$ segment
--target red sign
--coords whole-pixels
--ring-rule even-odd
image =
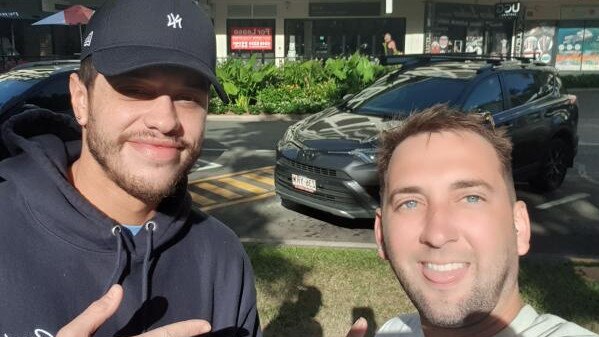
[[[230,50],[273,50],[272,35],[272,29],[269,27],[232,27],[230,30]]]

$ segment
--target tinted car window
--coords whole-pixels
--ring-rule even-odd
[[[70,97],[68,89],[68,78],[67,74],[61,74],[47,81],[36,91],[34,95],[27,99],[26,103],[34,104],[38,106],[46,108],[56,112],[64,112],[71,109],[70,101]]]
[[[469,96],[462,110],[467,111],[479,110],[492,112],[492,113],[501,111],[504,109],[503,104],[503,99],[501,86],[497,75],[492,75],[480,81],[476,86]]]
[[[35,84],[39,82],[39,79],[24,80],[7,78],[8,77],[2,78],[0,75],[0,107],[7,103],[11,99],[15,97],[20,95],[30,88]]]
[[[433,78],[415,77],[401,83],[399,86],[394,87],[375,96],[357,108],[357,113],[363,114],[382,115],[386,116],[401,113],[406,114],[412,111],[426,108],[438,103],[446,103],[452,106],[456,102],[463,90],[467,82],[465,80],[445,78]]]
[[[531,101],[537,97],[538,93],[538,89],[532,72],[528,71],[511,71],[503,73],[512,107],[515,107]]]

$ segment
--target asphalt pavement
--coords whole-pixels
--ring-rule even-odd
[[[538,257],[577,259],[599,262],[599,192],[599,136],[599,89],[575,89],[568,91],[578,97],[581,121],[579,125],[580,147],[575,167],[570,170],[563,188],[558,193],[541,196],[520,188],[519,195],[530,205],[533,222],[533,249],[531,255]],[[329,218],[321,214],[283,209],[278,198],[265,194],[267,198],[237,205],[233,213],[229,206],[209,212],[229,225],[245,242],[267,242],[279,244],[366,248],[373,247],[371,223]],[[298,115],[208,115],[209,125],[220,125],[214,133],[222,132],[217,143],[236,150],[230,156],[241,156],[227,172],[245,171],[247,161],[256,160],[255,168],[274,164],[273,151],[260,150],[251,137],[264,138],[272,137],[267,142],[272,142],[287,125],[306,116]],[[237,179],[244,183],[251,182],[259,178],[251,171],[252,178],[222,175],[224,179]],[[209,170],[192,176],[197,180],[205,179],[214,172]],[[226,121],[236,125],[237,134],[231,133],[231,128],[219,127]],[[254,147],[258,151],[264,151],[261,158],[259,153],[251,156],[246,152]],[[261,129],[250,131],[241,128],[247,124]],[[224,147],[222,151],[214,148],[219,156],[227,151]],[[267,189],[267,185],[255,183],[258,188]],[[231,214],[234,213],[244,214],[240,217]],[[245,145],[239,146],[242,139]]]

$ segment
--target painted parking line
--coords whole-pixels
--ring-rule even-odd
[[[590,196],[588,193],[578,193],[569,196],[548,202],[541,204],[537,205],[536,208],[544,210],[547,209],[564,204],[570,203],[578,200],[586,198]]]
[[[257,200],[269,197],[274,195],[274,165],[262,168],[238,172],[196,180],[189,183],[188,188],[194,205],[205,211],[230,206],[235,204]]]

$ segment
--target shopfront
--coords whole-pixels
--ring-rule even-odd
[[[554,65],[561,71],[599,71],[599,5],[595,6],[562,6],[560,12],[561,20],[527,21],[522,40],[522,55],[535,58]]]
[[[406,19],[396,12],[393,16],[385,14],[384,1],[365,1],[328,2],[290,1],[274,3],[230,3],[222,2],[214,3],[212,7],[217,34],[218,56],[220,60],[232,57],[246,58],[255,53],[266,62],[273,61],[296,60],[316,58],[322,59],[341,56],[347,56],[357,52],[367,55],[378,56],[383,53],[383,38],[385,33],[391,34],[398,48],[402,53],[405,49]],[[225,24],[222,23],[220,13],[226,13]]]
[[[347,56],[359,51],[363,55],[379,56],[383,53],[383,37],[385,33],[390,33],[395,41],[400,52],[404,51],[405,19],[399,18],[334,18],[329,19],[285,19],[285,55],[289,58],[315,58],[324,59],[337,56]]]
[[[496,5],[445,3],[436,3],[428,2],[426,9],[424,52],[433,54],[444,53],[475,53],[481,55],[509,55],[511,51],[512,38],[521,18],[521,5],[515,6],[515,15],[505,17],[498,15]]]

